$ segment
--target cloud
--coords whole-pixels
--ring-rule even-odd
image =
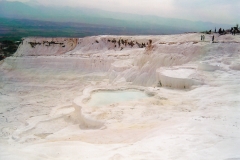
[[[235,22],[239,20],[239,15],[240,1],[238,0],[230,0],[232,1],[226,0],[210,0],[212,1],[206,0],[191,0],[193,1],[187,0],[180,0],[182,1],[176,0],[172,0],[172,4],[177,11],[176,15],[182,15],[183,17],[187,17],[188,19],[195,20],[208,21],[220,23],[231,23]]]

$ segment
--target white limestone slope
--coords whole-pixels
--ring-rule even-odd
[[[0,159],[101,159],[113,160],[118,159],[192,159],[197,160],[206,159],[235,160],[240,159],[240,121],[239,116],[240,108],[240,44],[240,35],[215,35],[216,43],[211,42],[211,35],[205,35],[207,41],[201,42],[199,33],[189,34],[149,36],[99,36],[80,38],[25,38],[13,57],[9,57],[0,62]],[[116,103],[104,106],[88,106],[86,101],[91,98],[92,93],[103,90],[125,90],[132,89],[143,91],[152,96],[142,99]],[[153,40],[150,46],[149,40]]]
[[[72,50],[75,48],[78,42],[78,39],[76,38],[37,38],[31,37],[33,38],[27,38],[23,39],[23,40],[14,56],[41,56],[48,55],[46,56],[53,55],[60,55]]]

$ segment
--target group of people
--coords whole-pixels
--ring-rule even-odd
[[[238,30],[238,27],[232,27],[230,31],[232,35],[235,35]]]
[[[201,35],[201,41],[204,41],[205,39],[205,35]]]
[[[221,35],[226,34],[225,30],[221,28],[219,28],[218,33]],[[216,29],[215,28],[215,30],[216,30]],[[216,34],[216,31],[215,32]]]
[[[204,41],[205,39],[205,35],[201,35],[201,41]],[[212,37],[212,42],[214,42],[214,34]]]

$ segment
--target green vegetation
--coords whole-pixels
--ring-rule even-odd
[[[28,20],[8,19],[4,18],[0,18],[1,23],[0,24],[0,41],[6,40],[15,41],[19,41],[24,37],[83,37],[87,36],[96,35],[98,32],[99,34],[98,30],[95,31],[87,25],[81,24],[83,25],[79,25],[72,23],[62,23],[43,21]],[[92,27],[95,29],[97,28]]]
[[[161,34],[166,31],[161,28],[153,27],[149,28],[135,27],[137,28],[131,27],[113,27],[102,25],[89,24],[85,23],[62,22],[41,21],[37,20],[18,19],[0,18],[0,40],[4,40],[19,41],[24,37],[78,37],[82,37],[98,35],[148,35]],[[170,30],[167,32],[166,33],[170,32]],[[174,33],[176,32],[171,32]]]
[[[0,60],[5,59],[3,58],[8,57],[14,54],[16,51],[18,47],[18,45],[22,42],[18,41],[16,42],[8,40],[2,40],[4,41],[0,41]]]

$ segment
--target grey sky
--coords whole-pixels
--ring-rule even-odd
[[[62,0],[32,0],[30,1],[35,1],[39,3],[44,5],[55,6],[57,5],[62,6],[81,7],[96,8],[111,11],[132,13],[141,14],[155,15],[165,17],[178,18],[191,20],[198,21],[207,21],[219,23],[224,23],[233,24],[240,23],[240,10],[239,12],[240,4],[240,0],[66,0],[68,1]],[[30,0],[18,0],[19,1],[26,2]]]

